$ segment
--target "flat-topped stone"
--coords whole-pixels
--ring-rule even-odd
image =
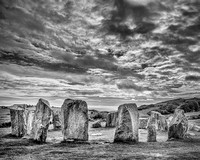
[[[13,106],[9,107],[10,109],[11,124],[11,128],[12,132],[11,134],[15,136],[20,137],[24,136],[26,133],[26,117],[25,113],[26,105],[24,104],[14,104]]]
[[[136,104],[132,103],[128,104],[124,104],[119,106],[118,109],[118,119],[116,129],[115,131],[114,142],[134,143],[138,142],[138,138],[139,120],[139,115]]]
[[[61,108],[61,116],[62,126],[63,140],[66,141],[72,141],[70,140],[77,141],[87,141],[88,139],[88,109],[87,104],[85,101],[79,100],[66,99],[63,104]]]

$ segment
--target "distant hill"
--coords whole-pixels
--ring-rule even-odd
[[[170,100],[162,102],[160,102],[155,104],[145,105],[140,105],[142,106],[138,107],[138,110],[144,114],[149,114],[150,111],[156,111],[160,112],[160,113],[165,115],[174,113],[174,110],[177,108],[183,109],[186,112],[196,112],[200,111],[200,98],[193,97],[195,98],[190,98],[186,99],[182,98]]]

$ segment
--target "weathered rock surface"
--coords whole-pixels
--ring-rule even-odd
[[[148,118],[139,118],[139,129],[146,129],[147,127]]]
[[[157,132],[156,130],[157,126],[157,118],[158,114],[154,112],[151,112],[151,114],[148,120],[147,127],[147,142],[156,142],[156,138]]]
[[[152,116],[156,118],[155,124],[156,128],[156,130],[163,131],[168,131],[168,127],[167,118],[163,115],[158,112],[154,111],[149,112],[152,114],[149,116]],[[146,126],[147,128],[147,121],[149,121],[144,118],[141,119],[140,117],[140,125],[141,127],[139,128],[143,129],[141,128],[145,129],[145,124]],[[145,122],[146,120],[146,124]],[[144,124],[142,124],[143,122]]]
[[[156,130],[163,131],[167,131],[168,129],[168,124],[165,116],[161,114],[160,113],[155,111],[151,111],[151,115],[154,115],[152,116],[156,118]]]
[[[31,135],[33,127],[34,113],[36,112],[32,110],[26,110],[25,112],[26,120],[25,118],[26,122],[25,120],[26,131],[26,135]]]
[[[43,99],[39,99],[38,103],[37,103],[35,112],[33,120],[33,126],[31,136],[35,141],[42,142],[46,142],[47,135],[48,129],[50,122],[51,115],[52,111],[48,101]]]
[[[133,143],[138,142],[138,138],[139,120],[139,115],[136,104],[122,104],[124,105],[120,105],[118,109],[118,119],[116,129],[115,131],[114,142],[118,142]]]
[[[53,114],[53,126],[54,130],[62,129],[61,128],[61,111],[54,111]]]
[[[181,139],[185,138],[186,134],[188,130],[188,121],[185,115],[184,116],[184,111],[181,109],[176,109],[173,117],[169,125],[168,138],[169,140],[173,138],[174,139]]]
[[[25,135],[26,131],[26,123],[25,119],[26,119],[25,113],[26,105],[20,105],[16,104],[11,107],[10,108],[11,123],[12,135],[19,137],[21,137]]]
[[[63,104],[61,108],[61,114],[62,126],[62,130],[64,141],[70,140],[79,141],[87,141],[88,139],[88,111],[87,104],[85,101],[79,100],[66,99]]]
[[[110,112],[112,113],[108,113],[106,120],[106,127],[115,127],[117,122],[118,112]]]

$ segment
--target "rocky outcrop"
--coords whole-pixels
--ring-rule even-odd
[[[156,138],[157,132],[156,133],[157,124],[157,120],[158,114],[154,112],[151,112],[151,114],[148,120],[147,127],[147,142],[156,142]]]
[[[61,111],[57,111],[59,110],[53,112],[53,129],[56,130],[61,129]]]
[[[10,111],[11,123],[12,135],[19,137],[21,137],[25,135],[26,131],[26,126],[25,128],[26,124],[26,117],[25,113],[26,105],[20,105],[16,104],[10,107]]]
[[[168,136],[169,141],[171,139],[181,139],[185,138],[186,134],[188,130],[188,121],[185,115],[184,116],[184,111],[180,109],[176,109],[173,117],[169,125]]]
[[[117,122],[118,112],[111,112],[110,114],[109,112],[106,118],[106,127],[115,127]]]
[[[147,127],[148,118],[139,118],[139,129],[146,129]]]
[[[122,104],[124,105],[120,105],[118,109],[118,119],[116,129],[115,131],[114,142],[121,142],[130,143],[134,143],[138,142],[138,138],[139,120],[139,115],[136,104]]]
[[[64,141],[72,140],[77,141],[87,141],[88,139],[88,111],[87,104],[85,101],[79,100],[66,99],[63,104],[61,108],[61,116],[62,126],[62,130]]]
[[[51,115],[52,111],[48,101],[43,99],[39,99],[38,103],[37,103],[35,112],[33,120],[33,126],[31,134],[31,136],[35,141],[42,142],[46,142],[47,135],[48,129],[50,122]]]

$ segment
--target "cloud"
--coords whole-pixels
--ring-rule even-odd
[[[9,22],[13,22],[11,23],[15,25],[12,27],[18,28],[18,27],[25,30],[23,31],[27,31],[27,29],[32,31],[45,32],[45,27],[43,23],[40,19],[33,15],[32,15],[25,10],[25,8],[17,7],[17,6],[14,2],[8,1],[10,2],[1,1],[1,9],[2,13],[4,16],[4,20],[7,20]]]
[[[121,82],[117,83],[117,87],[120,89],[129,89],[127,90],[132,89],[138,91],[151,90],[149,87],[144,87],[136,85],[133,81],[127,80],[122,80]]]
[[[135,0],[115,0],[113,9],[110,13],[106,20],[103,21],[103,28],[105,28],[110,32],[116,34],[114,33],[119,33],[122,37],[126,37],[126,36],[137,33],[143,34],[148,33],[155,29],[156,25],[153,21],[153,19],[160,15],[162,10],[163,12],[169,8],[159,1],[155,0],[143,0],[139,1]]]
[[[12,102],[16,102],[30,98],[28,102],[32,99],[36,102],[38,97],[44,97],[53,101],[59,104],[67,97],[84,99],[94,106],[105,105],[111,106],[116,104],[130,102],[136,100],[146,102],[152,98],[154,101],[184,96],[196,95],[199,88],[199,77],[200,69],[199,65],[200,61],[199,50],[199,0],[193,0],[166,1],[162,0],[128,0],[92,1],[52,0],[51,2],[26,0],[11,1],[1,0],[0,9],[0,67],[1,95],[4,102],[12,96]]]
[[[186,76],[185,79],[187,81],[200,81],[200,76],[190,75],[188,76]]]

